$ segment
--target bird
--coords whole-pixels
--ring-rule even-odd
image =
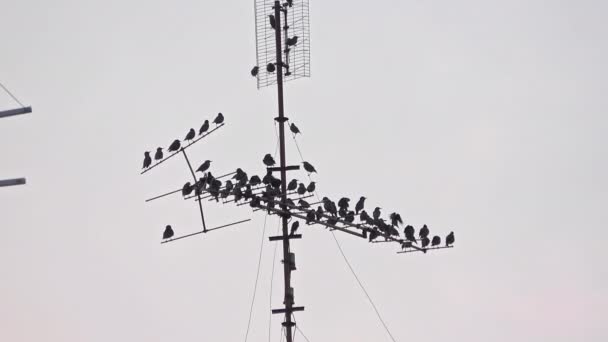
[[[400,215],[401,214],[395,213],[391,213],[390,216],[391,224],[394,226],[398,226],[398,225],[403,223],[402,219]]]
[[[427,237],[423,237],[421,241],[422,245],[421,246],[422,248],[426,248],[430,243],[430,239]]]
[[[379,233],[375,230],[370,230],[369,241],[370,242],[371,242],[376,239],[379,235]]]
[[[381,212],[380,207],[376,207],[373,212],[373,216],[374,220],[378,220],[380,218]]]
[[[297,189],[298,185],[298,180],[296,179],[294,179],[289,182],[287,187],[287,191],[293,191]]]
[[[287,38],[286,42],[287,46],[293,46],[297,44],[298,40],[298,36],[295,36],[291,38]]]
[[[422,239],[426,238],[429,234],[430,233],[429,229],[425,223],[421,229],[420,229],[419,233],[419,237]]]
[[[306,192],[306,187],[303,183],[299,183],[299,185],[297,189],[297,193],[300,195],[304,195]]]
[[[345,220],[346,221],[350,223],[353,223],[355,219],[355,212],[353,211],[348,211],[346,215]]]
[[[199,130],[199,135],[201,135],[208,131],[209,127],[209,120],[205,120],[200,129]]]
[[[225,187],[226,191],[230,192],[234,187],[233,183],[229,180],[227,180],[225,184]]]
[[[184,196],[188,196],[194,190],[193,187],[190,182],[186,182],[188,183],[185,183],[182,189],[182,195]]]
[[[365,210],[362,210],[359,215],[360,221],[363,222],[367,223],[372,220],[371,219]]]
[[[146,151],[144,154],[143,168],[145,169],[149,167],[151,165],[152,161],[151,157],[150,156],[150,152]]]
[[[451,232],[447,235],[446,240],[446,247],[450,246],[451,245],[455,242],[454,232]]]
[[[310,223],[316,219],[316,215],[315,210],[311,210],[307,212],[306,219],[306,224],[312,224]]]
[[[269,21],[272,29],[276,29],[276,20],[274,16],[275,15],[269,15]]]
[[[359,214],[360,211],[363,210],[364,206],[364,203],[366,199],[364,196],[361,196],[357,203],[356,202],[355,210],[356,214]]]
[[[217,125],[219,125],[223,123],[224,121],[224,117],[222,113],[220,111],[216,117],[213,122],[214,123]]]
[[[304,169],[309,173],[315,173],[317,172],[313,165],[305,161],[304,160],[303,165]]]
[[[173,231],[171,226],[169,225],[167,225],[164,232],[163,233],[163,238],[164,240],[169,239],[174,236],[174,231]]]
[[[255,208],[256,207],[260,205],[260,198],[256,196],[253,196],[250,202],[250,206]]]
[[[290,235],[294,235],[297,230],[299,226],[299,221],[294,221],[291,226],[291,228]]]
[[[404,234],[407,240],[412,242],[415,243],[416,243],[415,232],[415,230],[413,226],[409,225],[407,225],[404,230]]]
[[[159,160],[163,159],[163,156],[162,147],[158,147],[154,157],[155,160]]]
[[[267,64],[267,68],[266,66],[267,71],[271,73],[275,71],[276,69],[275,65],[272,63]]]
[[[297,134],[301,134],[301,132],[297,126],[293,123],[290,124],[290,129],[293,134],[295,135]]]
[[[193,140],[195,138],[196,134],[195,130],[192,128],[191,128],[185,137],[185,139],[183,140],[188,141]]]
[[[306,188],[306,189],[309,193],[313,193],[315,191],[316,187],[316,184],[313,180]]]
[[[304,209],[306,209],[310,208],[310,204],[306,201],[302,199],[301,198],[298,202],[299,206]]]
[[[211,162],[210,160],[206,160],[206,161],[202,163],[196,171],[199,172],[203,172],[203,173],[209,169],[210,167]]]
[[[290,7],[294,6],[293,5],[293,0],[287,0],[287,5]]]
[[[251,186],[256,186],[260,184],[262,182],[259,176],[255,175],[250,178],[249,182]]]
[[[256,77],[257,76],[259,71],[259,67],[258,66],[254,66],[251,71],[251,75],[254,77]]]
[[[266,154],[263,159],[263,163],[268,167],[275,165],[275,161],[271,154]]]
[[[322,207],[320,206],[318,206],[315,215],[316,213],[316,220],[319,221],[323,218],[324,212]]]
[[[169,147],[168,150],[170,152],[178,151],[180,149],[181,145],[180,141],[176,139]]]
[[[349,206],[349,203],[350,199],[345,197],[342,197],[338,202],[338,207],[339,207],[344,210],[347,210]]]
[[[242,170],[241,168],[237,168],[235,174],[232,178],[232,179],[236,179],[238,181],[244,180],[247,181],[247,173]]]
[[[438,236],[434,236],[431,243],[431,246],[437,246],[441,244],[441,238]]]

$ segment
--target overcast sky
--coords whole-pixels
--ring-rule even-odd
[[[353,236],[335,233],[397,341],[555,341],[608,341],[608,254],[606,250],[608,211],[607,21],[608,2],[584,0],[340,1],[311,1],[312,76],[286,85],[286,113],[303,131],[298,140],[305,159],[316,165],[319,194],[326,197],[368,196],[368,206],[401,213],[406,222],[441,235],[456,231],[456,248],[426,254],[395,254],[398,246],[368,243]],[[177,196],[145,204],[144,199],[179,187],[190,178],[184,160],[176,157],[143,177],[139,175],[144,151],[167,145],[221,110],[226,116],[226,126],[190,151],[194,165],[211,158],[216,175],[242,167],[251,174],[263,172],[262,157],[275,149],[276,88],[258,89],[248,70],[255,64],[253,1],[6,0],[0,12],[0,80],[34,110],[34,114],[0,120],[0,179],[27,176],[28,185],[0,189],[0,341],[100,342],[105,341],[244,341],[265,215],[247,208],[206,204],[207,222],[212,227],[251,217],[250,223],[165,245],[158,244],[165,224],[172,224],[178,235],[201,230],[196,205]],[[310,341],[390,341],[342,258],[329,231],[316,227],[301,227],[304,238],[293,243],[298,269],[293,276],[297,304],[307,308],[295,318]],[[269,309],[282,306],[282,265],[277,255],[272,301],[270,291],[274,243],[263,243],[261,274],[249,341],[268,341]],[[272,318],[271,341],[279,341],[281,317]],[[301,162],[292,140],[288,139],[288,159],[291,164]],[[270,217],[264,235],[276,234],[277,219]],[[15,107],[7,95],[0,94],[0,109]],[[292,173],[304,181],[305,173]]]

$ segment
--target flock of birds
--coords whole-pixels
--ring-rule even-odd
[[[170,145],[167,150],[169,152],[179,152],[182,146],[180,139],[175,139]],[[143,169],[148,169],[152,164],[152,157],[149,151],[144,152]],[[197,136],[196,132],[194,128],[190,128],[183,141],[187,143],[195,139]],[[198,132],[198,136],[202,136],[209,130],[210,126],[209,120],[205,120]],[[158,146],[154,155],[154,160],[158,162],[164,158],[163,148]],[[217,126],[223,123],[225,119],[223,113],[219,113],[212,122]]]

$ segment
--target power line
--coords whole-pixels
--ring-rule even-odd
[[[385,323],[371,297],[360,280],[347,258],[340,244],[333,231],[331,231],[334,240],[348,267],[355,278],[360,287],[363,291],[373,308],[377,316],[381,323],[393,342],[396,342],[388,327]]]
[[[11,91],[7,88],[0,82],[0,87],[2,87],[7,94],[14,100],[23,108],[26,107],[10,92]]]

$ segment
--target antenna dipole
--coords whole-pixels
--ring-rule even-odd
[[[276,59],[277,73],[278,117],[274,119],[279,123],[280,165],[281,180],[282,204],[281,206],[284,212],[288,210],[286,205],[287,197],[287,181],[285,137],[285,123],[288,119],[284,116],[283,79],[283,70],[284,64],[282,58],[282,38],[281,29],[288,30],[287,17],[285,14],[285,20],[284,27],[281,26],[281,14],[287,12],[282,7],[279,1],[274,1],[274,7],[276,24],[275,29]],[[288,219],[287,215],[282,215],[282,231],[284,278],[284,310],[285,320],[283,323],[286,333],[286,342],[293,342],[292,329],[294,324],[291,319],[293,311],[293,291],[291,285],[292,258],[290,258],[290,239],[288,227]]]

